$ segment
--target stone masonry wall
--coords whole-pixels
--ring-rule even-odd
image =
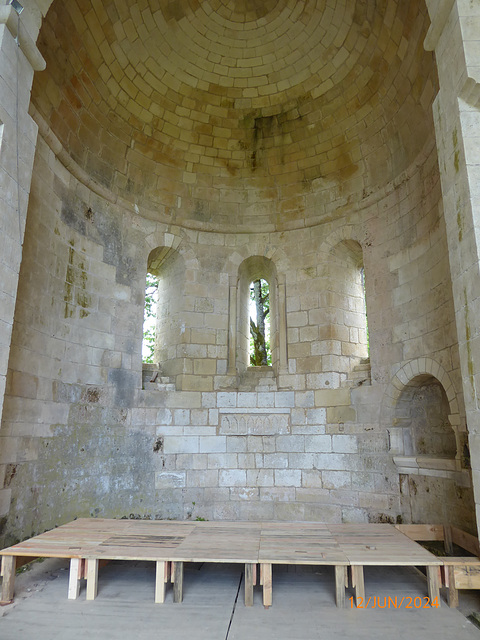
[[[436,378],[449,377],[445,390],[457,432],[466,430],[460,385],[444,226],[440,219],[438,173],[433,150],[425,149],[421,167],[337,221],[284,233],[234,235],[188,230],[140,218],[97,196],[70,176],[43,140],[38,143],[9,370],[7,395],[0,435],[4,484],[12,496],[9,515],[4,511],[3,535],[9,540],[46,529],[77,516],[139,516],[171,518],[320,520],[333,522],[394,521],[404,513],[405,489],[400,482],[406,462],[395,462],[395,386],[398,373],[420,357],[436,366]],[[286,373],[268,369],[227,376],[229,329],[229,287],[246,257],[265,255],[285,278],[288,367]],[[141,349],[144,284],[148,254],[158,246],[173,246],[185,264],[185,325],[180,352],[185,366],[176,386],[164,377],[142,389]],[[371,370],[346,348],[356,341],[350,330],[338,337],[340,355],[322,353],[324,317],[325,265],[339,243],[355,241],[362,249],[366,278]],[[453,460],[453,469],[444,475],[452,502],[457,484],[463,485],[465,506],[471,499],[469,473],[460,460]],[[437,469],[427,473],[417,465],[418,482],[439,484]],[[472,510],[464,509],[455,524],[472,529]],[[433,500],[444,501],[445,486]]]
[[[37,127],[27,112],[34,69],[41,68],[42,59],[26,32],[18,37],[18,18],[12,7],[0,7],[0,208],[1,212],[0,219],[0,416],[3,407],[16,297],[28,200],[37,132]],[[8,512],[11,495],[8,490],[0,490],[0,513]]]

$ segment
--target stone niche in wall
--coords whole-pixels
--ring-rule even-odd
[[[430,375],[417,376],[404,390],[397,403],[396,412],[397,424],[403,429],[403,443],[405,455],[413,455],[455,459],[457,450],[457,445],[455,433],[449,421],[449,404],[444,390],[440,382]]]
[[[449,416],[450,412],[448,399],[440,382],[429,374],[417,376],[404,388],[398,400],[395,410],[394,427],[389,431],[390,451],[396,454],[393,459],[402,472],[410,471],[418,474],[435,475],[435,469],[439,476],[445,477],[445,472],[460,471],[461,467],[459,444],[460,436],[450,423]]]
[[[470,504],[473,510],[473,500],[468,462],[468,458],[465,454],[466,441],[465,434],[450,422],[450,407],[445,391],[441,383],[433,375],[425,374],[416,377],[404,388],[398,400],[395,411],[394,427],[389,430],[390,451],[395,454],[393,458],[399,474],[402,505],[402,515],[406,521],[419,522],[464,522],[468,528],[470,518],[464,505]],[[462,501],[458,501],[458,495],[462,493]]]

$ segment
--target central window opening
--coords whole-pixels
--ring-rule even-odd
[[[236,296],[235,325],[236,330],[233,342],[235,368],[240,375],[257,367],[272,368],[274,375],[278,375],[281,351],[280,346],[284,347],[284,343],[280,344],[279,330],[278,279],[275,265],[268,257],[255,255],[247,258],[239,265]],[[281,312],[285,312],[284,305]]]
[[[154,363],[154,358],[156,334],[158,295],[159,282],[158,277],[147,271],[145,290],[144,315],[142,351],[142,361],[145,363]]]
[[[250,285],[249,319],[250,329],[250,348],[249,357],[251,366],[271,366],[272,362],[270,343],[270,295],[268,282],[263,279],[255,279]]]

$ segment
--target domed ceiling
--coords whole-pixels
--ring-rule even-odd
[[[334,210],[334,203],[358,201],[395,178],[415,160],[433,134],[431,104],[436,92],[436,73],[433,55],[423,50],[423,40],[429,23],[424,0],[105,0],[55,0],[42,26],[38,45],[47,62],[46,71],[36,74],[31,101],[77,165],[112,194],[147,216],[193,227],[217,230],[265,230],[290,228],[315,223]]]

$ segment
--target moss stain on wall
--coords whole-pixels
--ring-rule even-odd
[[[460,157],[460,152],[458,148],[458,133],[456,127],[453,131],[452,135],[454,150],[454,165],[455,171],[458,175],[459,171],[460,163],[459,161]]]
[[[466,289],[464,289],[465,313],[466,339],[467,356],[468,368],[468,373],[473,395],[475,393],[474,370],[471,348],[471,328],[469,314],[468,300],[467,293]]]
[[[79,308],[79,317],[82,318],[88,317],[90,313],[87,309],[91,306],[91,296],[87,293],[88,285],[88,275],[86,270],[84,261],[82,260],[75,264],[78,260],[74,245],[74,240],[70,240],[68,252],[68,260],[65,279],[64,290],[64,300],[65,304],[64,313],[64,317],[69,318],[73,317],[75,311],[75,307]]]

